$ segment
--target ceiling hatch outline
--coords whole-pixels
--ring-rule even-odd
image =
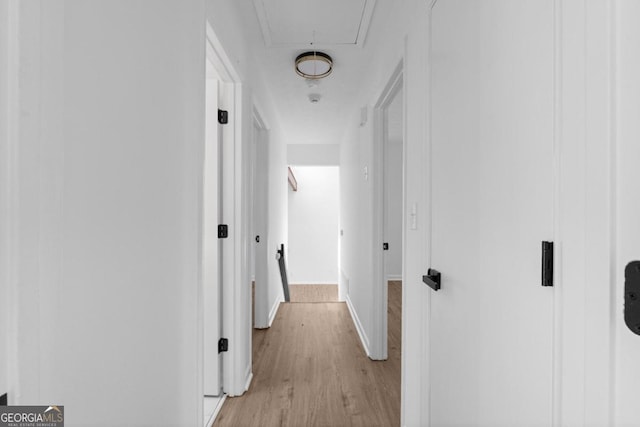
[[[363,47],[372,18],[376,0],[345,1],[341,0],[253,0],[254,7],[266,47],[287,47],[302,48],[309,47],[312,42],[318,46],[354,46]]]

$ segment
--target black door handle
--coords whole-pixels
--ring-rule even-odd
[[[627,326],[633,333],[640,335],[640,261],[632,261],[625,267],[625,283],[624,306],[624,319]]]
[[[554,249],[553,242],[543,241],[542,244],[542,286],[549,287],[553,286],[553,261],[554,257],[553,250]]]
[[[422,280],[426,284],[434,290],[434,291],[438,291],[441,287],[441,273],[434,269],[428,268],[428,274],[423,276]]]
[[[258,234],[255,238],[256,243],[259,243],[260,241],[260,237]]]

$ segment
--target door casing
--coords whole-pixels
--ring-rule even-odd
[[[387,320],[388,290],[386,279],[383,245],[385,228],[384,181],[384,165],[386,129],[385,111],[399,91],[403,91],[403,61],[401,60],[396,66],[387,83],[378,97],[373,110],[374,128],[373,151],[373,214],[372,247],[373,285],[372,329],[368,352],[368,356],[373,360],[386,360],[388,356],[387,347]],[[405,142],[403,137],[403,182],[405,181],[406,161],[405,153],[406,149]],[[403,188],[402,204],[403,230],[403,246],[405,233],[404,218],[405,193]],[[403,113],[403,134],[404,134],[405,122]]]

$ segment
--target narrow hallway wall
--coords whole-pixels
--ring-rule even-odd
[[[339,166],[340,144],[287,144],[287,159],[289,165],[304,166]]]
[[[353,124],[341,146],[340,165],[340,260],[339,283],[340,299],[346,301],[350,307],[366,352],[369,353],[369,341],[368,334],[371,328],[372,302],[372,261],[371,257],[372,245],[371,231],[373,227],[371,214],[373,206],[371,181],[369,175],[371,168],[370,155],[370,140],[371,130],[367,127],[359,127],[354,119]]]
[[[424,75],[421,49],[426,49],[423,32],[418,32],[414,38],[416,46],[416,56],[405,58],[406,38],[408,32],[424,29],[427,5],[423,2],[411,0],[400,4],[377,3],[376,8],[380,7],[373,19],[384,20],[386,31],[372,34],[364,49],[376,49],[371,52],[372,62],[368,69],[372,71],[363,79],[360,95],[362,110],[354,111],[351,123],[342,142],[340,156],[341,208],[340,224],[343,234],[340,239],[340,294],[351,307],[365,350],[370,353],[370,336],[373,332],[374,317],[381,315],[375,312],[372,295],[373,283],[373,253],[383,248],[373,248],[374,223],[373,223],[375,180],[384,174],[374,162],[374,107],[400,62],[406,61],[407,67],[404,72],[422,74],[406,86],[406,92],[414,91],[418,94],[411,102],[424,98],[422,79]],[[413,269],[424,260],[422,221],[418,230],[413,233],[407,263]],[[423,137],[415,135],[413,129],[410,134],[416,138],[406,141],[413,146],[408,149],[407,158],[412,162],[421,162]],[[422,287],[416,285],[415,280],[408,280],[406,290],[416,305],[421,300],[413,292],[422,292]],[[407,193],[416,203],[420,201],[421,193],[417,192]],[[420,182],[421,172],[413,170],[412,180]],[[412,332],[419,332],[419,323],[410,324]],[[422,115],[416,125],[424,126],[424,119]],[[420,215],[424,214],[424,206],[418,204]],[[416,109],[416,114],[424,114],[423,110]],[[418,340],[410,341],[419,347]],[[412,378],[419,371],[412,371]]]
[[[38,404],[59,403],[67,406],[66,426],[198,425],[202,421],[198,413],[197,326],[198,300],[198,232],[201,147],[204,139],[204,1],[148,0],[121,2],[71,0],[43,2],[20,2],[19,153],[15,160],[17,201],[13,207],[20,222],[17,235],[13,307],[16,323],[10,404]]]
[[[387,136],[385,149],[386,157],[384,164],[385,208],[385,241],[389,243],[389,248],[385,256],[385,270],[387,277],[391,280],[399,280],[402,276],[402,250],[403,202],[403,136],[404,124],[402,119],[403,115],[403,98],[402,93],[398,93],[387,110]]]

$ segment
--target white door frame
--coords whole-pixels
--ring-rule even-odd
[[[388,288],[386,282],[383,246],[384,240],[384,175],[386,124],[385,111],[399,91],[403,90],[404,81],[403,76],[403,61],[401,60],[396,67],[384,88],[378,97],[374,106],[373,115],[374,120],[373,127],[374,136],[373,141],[373,168],[378,172],[373,174],[373,219],[372,244],[373,290],[372,331],[369,352],[369,357],[374,360],[386,360],[388,356],[387,351],[387,324]],[[403,103],[403,134],[405,134],[406,123]],[[403,153],[403,183],[406,166],[406,159]],[[403,210],[405,202],[405,192],[403,187]],[[404,211],[403,213],[403,238],[404,242]],[[403,152],[406,150],[404,138],[403,139]]]
[[[204,391],[205,396],[220,396],[222,387],[221,375],[221,356],[218,351],[218,341],[221,336],[221,278],[221,260],[220,247],[222,242],[218,237],[218,224],[220,224],[220,180],[221,171],[219,167],[220,127],[218,120],[219,89],[220,81],[211,63],[207,60],[206,82],[205,89],[206,96],[205,107],[206,120],[205,131],[205,146],[203,152],[202,195],[202,204],[201,221],[203,229],[199,237],[201,241],[201,248],[202,270],[200,279],[203,297],[204,373],[205,378]]]
[[[247,389],[246,368],[236,361],[243,359],[237,355],[243,351],[243,337],[248,332],[242,331],[241,312],[242,296],[235,285],[242,276],[242,270],[247,261],[247,256],[242,257],[242,217],[241,204],[242,140],[242,94],[241,79],[209,22],[207,22],[206,35],[206,57],[213,65],[220,78],[220,101],[219,108],[229,111],[229,124],[221,128],[224,147],[222,151],[223,176],[222,219],[224,223],[229,225],[229,237],[222,242],[223,259],[221,264],[222,272],[222,336],[229,339],[229,349],[222,357],[222,383],[223,393],[233,396],[242,394]],[[199,333],[198,365],[199,379],[199,395],[203,395],[204,373],[202,333]],[[198,307],[199,328],[202,328],[204,306],[202,296],[200,292]],[[202,418],[203,407],[201,401],[198,408]]]

